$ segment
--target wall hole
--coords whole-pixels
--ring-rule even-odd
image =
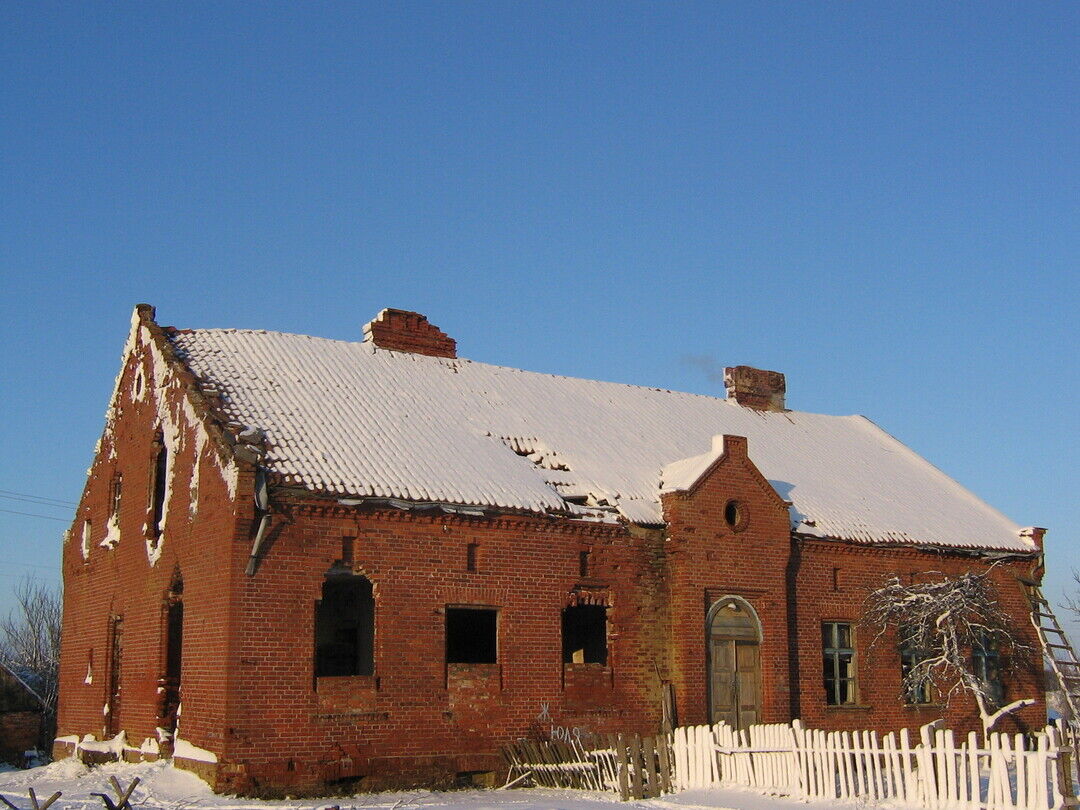
[[[606,666],[607,656],[607,644],[606,607],[598,605],[578,605],[565,608],[562,613],[563,663],[596,663]]]
[[[493,608],[453,607],[447,606],[445,614],[446,646],[446,663],[495,663],[497,659],[497,610]]]

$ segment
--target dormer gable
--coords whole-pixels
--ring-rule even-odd
[[[686,523],[685,507],[692,504],[691,511],[697,513],[697,519],[712,521],[734,533],[742,532],[754,517],[759,525],[764,521],[770,533],[789,532],[788,504],[749,458],[747,437],[725,434],[713,436],[711,451],[668,464],[661,472],[660,491],[665,521],[669,526],[675,523]]]

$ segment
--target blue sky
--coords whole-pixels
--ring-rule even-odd
[[[1051,593],[1059,596],[1079,562],[1077,301],[1080,296],[1078,5],[1056,3],[543,3],[243,4],[7,3],[0,5],[0,407],[0,508],[66,518],[71,512],[11,496],[12,492],[72,502],[78,498],[116,371],[132,305],[152,302],[164,324],[263,328],[349,339],[384,305],[419,310],[457,339],[461,356],[530,369],[706,393],[723,392],[707,370],[741,362],[786,372],[793,409],[865,414],[1018,522],[1047,526]],[[0,512],[0,612],[8,606],[5,590],[25,571],[56,578],[62,521]]]

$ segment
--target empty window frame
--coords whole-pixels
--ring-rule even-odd
[[[857,701],[857,693],[854,640],[852,624],[845,622],[824,622],[822,626],[824,675],[823,679],[826,701],[826,705],[835,706],[855,705]]]
[[[594,663],[607,666],[607,634],[606,607],[598,605],[578,605],[565,608],[562,613],[563,663]]]
[[[374,674],[374,631],[375,609],[372,585],[365,577],[345,574],[334,574],[326,577],[322,589],[322,597],[317,604],[315,633],[316,637],[315,671],[316,677],[369,676]]]
[[[1001,665],[1000,654],[997,642],[990,634],[982,633],[977,637],[972,649],[972,666],[974,675],[984,686],[988,703],[992,709],[1004,705],[1004,686],[1001,676]]]
[[[446,662],[450,664],[455,663],[496,663],[498,647],[497,642],[498,611],[494,608],[466,606],[447,606],[445,613]]]

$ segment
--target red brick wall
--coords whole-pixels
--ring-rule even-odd
[[[255,575],[237,583],[239,640],[236,651],[226,761],[247,763],[233,778],[240,788],[310,782],[312,775],[377,777],[396,772],[456,772],[497,768],[496,746],[503,741],[558,726],[585,731],[633,730],[654,731],[659,717],[657,661],[642,638],[651,634],[657,650],[658,627],[641,619],[655,602],[654,542],[616,527],[531,517],[475,518],[396,511],[357,513],[353,509],[298,506],[275,518],[270,543]],[[352,557],[351,569],[372,581],[376,606],[375,673],[369,677],[313,679],[314,610],[327,571],[336,561]],[[608,598],[609,657],[606,667],[562,664],[561,613],[576,587]],[[445,605],[495,606],[498,610],[498,664],[448,666],[444,661]],[[478,544],[477,571],[466,571],[467,546]],[[580,577],[579,551],[590,550],[589,576]],[[241,567],[243,552],[237,550],[232,566]]]

